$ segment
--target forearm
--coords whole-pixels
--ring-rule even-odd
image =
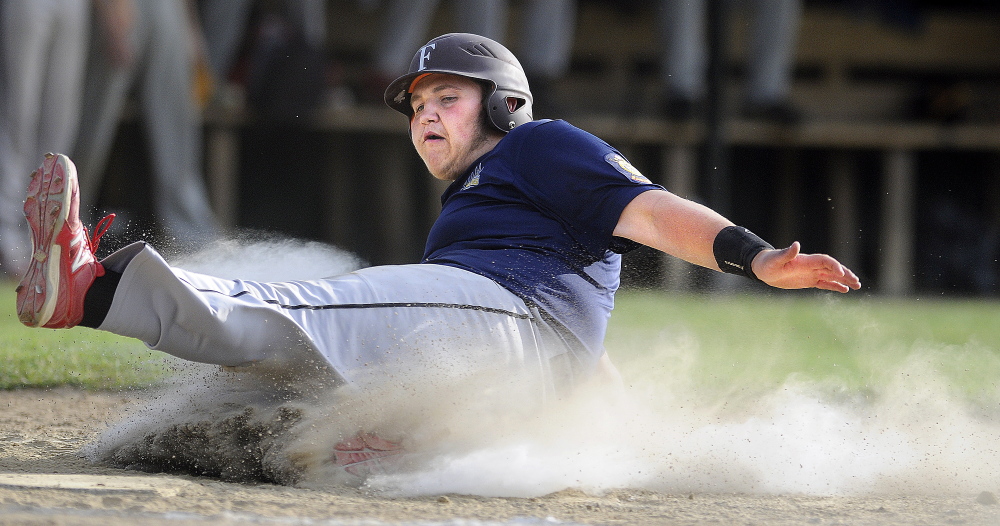
[[[626,206],[613,233],[704,267],[721,271],[716,257],[729,264],[727,271],[756,278],[771,286],[790,289],[803,288],[817,288],[842,292],[860,288],[860,281],[855,274],[832,257],[822,254],[800,254],[798,242],[782,250],[774,250],[766,243],[744,229],[731,229],[723,236],[718,236],[723,229],[735,225],[726,218],[706,207],[662,190],[651,190],[641,194]],[[719,247],[714,246],[719,237]],[[748,266],[752,272],[745,272]]]
[[[720,230],[734,223],[707,207],[665,191],[648,191],[636,197],[625,209],[615,230],[615,235],[638,242],[697,265],[719,270],[713,251],[713,243]]]

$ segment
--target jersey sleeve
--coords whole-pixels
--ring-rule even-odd
[[[623,252],[635,247],[634,243],[612,236],[623,209],[640,193],[662,187],[653,183],[632,166],[619,152],[600,139],[563,121],[551,121],[535,127],[523,137],[516,162],[528,198],[536,206],[561,222],[566,230],[594,256],[599,256],[608,250]]]

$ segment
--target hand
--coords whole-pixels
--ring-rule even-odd
[[[100,22],[100,26],[104,33],[104,43],[111,62],[115,67],[122,68],[130,66],[135,59],[135,49],[130,37],[135,26],[137,14],[134,0],[97,0],[95,13]]]
[[[800,242],[794,242],[790,247],[779,250],[764,250],[757,255],[752,262],[753,273],[762,281],[777,288],[790,289],[815,288],[845,293],[852,289],[856,290],[860,288],[860,280],[852,271],[830,256],[823,254],[800,254]]]

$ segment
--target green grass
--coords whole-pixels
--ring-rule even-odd
[[[994,399],[998,391],[996,380],[1000,375],[1000,302],[968,299],[893,299],[831,294],[813,294],[673,295],[656,292],[627,292],[620,292],[606,342],[611,357],[629,377],[633,375],[676,381],[679,375],[697,385],[725,389],[747,388],[772,389],[791,379],[829,383],[858,392],[905,381],[919,375],[921,382],[945,382],[948,387],[971,397]]]
[[[772,389],[792,378],[832,383],[860,391],[887,384],[918,371],[967,394],[995,399],[1000,365],[1000,302],[981,300],[898,300],[851,295],[791,293],[716,295],[623,291],[619,295],[606,340],[609,354],[628,379],[639,378],[675,382],[682,380],[703,389]],[[85,328],[66,330],[32,329],[21,326],[14,311],[14,284],[7,282],[0,290],[0,389],[70,385],[99,389],[149,386],[169,372],[171,359],[133,340]]]
[[[35,387],[49,387],[67,385],[96,389],[130,388],[147,386],[154,383],[166,373],[168,366],[163,354],[151,351],[138,341],[87,328],[75,328],[67,330],[33,329],[25,327],[18,321],[15,310],[14,282],[0,282],[0,376],[0,389]]]

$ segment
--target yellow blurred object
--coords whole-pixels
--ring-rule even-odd
[[[199,56],[194,63],[194,73],[192,83],[192,94],[199,109],[204,110],[210,101],[215,89],[215,80],[208,63],[204,56]]]

